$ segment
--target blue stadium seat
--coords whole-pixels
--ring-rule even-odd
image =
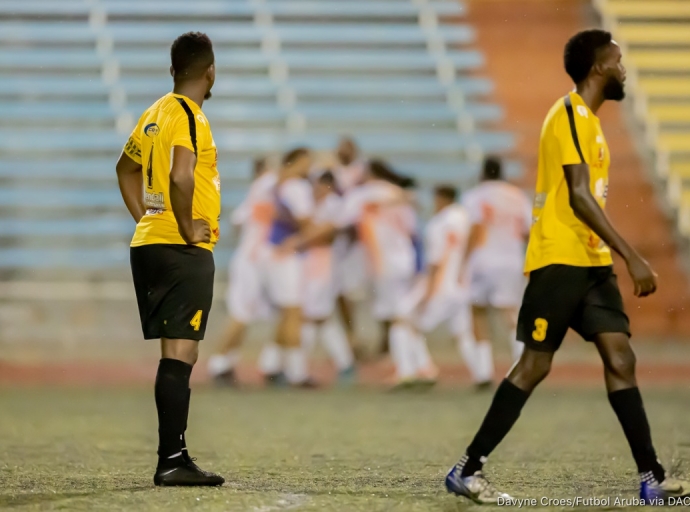
[[[85,180],[106,180],[112,182],[116,179],[115,168],[117,153],[113,152],[111,157],[90,158],[34,160],[24,158],[16,159],[0,159],[0,178],[31,179],[41,178],[54,180],[61,178],[68,180],[80,179]],[[246,183],[251,175],[252,162],[248,159],[242,158],[232,158],[219,161],[219,172],[224,180],[235,180]]]
[[[16,16],[24,14],[35,15],[39,13],[45,17],[65,15],[72,16],[89,14],[90,6],[82,0],[62,0],[58,1],[50,0],[24,0],[19,2],[12,1],[10,2],[0,2],[0,13],[7,13]]]
[[[488,128],[504,114],[498,105],[477,101],[492,91],[492,81],[471,74],[485,62],[481,53],[467,46],[476,40],[475,30],[467,23],[444,24],[443,16],[461,17],[466,7],[456,0],[262,0],[59,0],[24,0],[20,2],[0,2],[0,113],[0,205],[0,235],[10,243],[0,248],[0,269],[67,269],[90,272],[126,266],[133,225],[120,198],[113,166],[127,137],[130,117],[136,119],[149,104],[170,89],[168,45],[176,36],[191,29],[206,31],[215,42],[217,69],[214,99],[204,108],[213,126],[223,184],[222,232],[227,233],[228,211],[242,199],[248,185],[253,155],[273,154],[301,144],[323,150],[334,147],[342,131],[352,131],[366,154],[387,158],[398,171],[416,176],[425,188],[439,181],[465,186],[478,175],[477,158],[484,152],[500,152],[514,147],[513,135]],[[231,253],[223,246],[216,251],[218,264],[222,266]],[[511,161],[505,165],[509,175],[520,173],[520,166]],[[436,28],[424,21],[435,13],[442,18]],[[90,239],[90,248],[78,243],[69,242]],[[306,133],[299,134],[300,121],[305,121]]]
[[[429,77],[412,76],[401,78],[352,78],[306,77],[290,78],[284,86],[294,90],[299,97],[307,98],[312,96],[327,97],[333,96],[336,101],[339,97],[358,96],[370,97],[375,96],[391,97],[396,96],[416,96],[420,97],[445,96],[448,88],[439,83],[435,76]],[[266,77],[241,77],[224,75],[219,72],[214,87],[214,96],[231,95],[254,96],[263,96],[277,93],[281,86],[272,82]],[[154,97],[171,89],[170,79],[166,77],[150,78],[146,77],[123,77],[120,82],[129,94],[135,95],[150,94]],[[453,85],[466,96],[485,95],[494,90],[491,81],[480,77],[458,77]],[[4,90],[2,82],[0,82],[0,93]],[[51,87],[46,84],[46,91]]]
[[[14,74],[0,79],[0,95],[18,95],[33,96],[50,94],[51,95],[71,96],[77,98],[85,96],[101,96],[109,94],[110,88],[99,78],[92,79],[76,76],[57,75],[53,76],[42,76],[38,78],[34,76],[20,76]]]
[[[511,148],[514,142],[512,134],[499,132],[477,132],[466,135],[450,132],[426,131],[418,131],[410,133],[377,133],[366,136],[360,141],[363,150],[373,154],[380,153],[399,153],[422,152],[456,154],[472,146],[478,146],[488,152],[503,151]],[[10,154],[19,152],[92,151],[112,152],[119,151],[127,137],[111,131],[99,131],[93,130],[84,132],[46,131],[30,131],[26,134],[20,131],[2,129],[0,133],[0,150]],[[283,150],[296,145],[306,145],[316,148],[333,148],[337,140],[337,134],[323,132],[301,135],[291,135],[274,131],[214,130],[214,138],[217,145],[227,151],[237,151],[255,153],[266,153],[278,150]]]
[[[124,207],[119,190],[116,186],[109,185],[103,188],[88,187],[84,188],[67,188],[55,189],[28,187],[0,188],[0,203],[6,207],[29,208],[33,211],[60,208],[64,210],[88,208],[102,208],[120,209]],[[243,197],[246,187],[239,189],[223,190],[223,207],[232,208],[238,205]]]
[[[334,17],[355,17],[366,19],[373,17],[393,18],[403,16],[416,16],[419,12],[419,8],[411,2],[396,3],[393,10],[390,2],[372,0],[368,2],[341,2],[333,0],[315,0],[301,1],[274,0],[267,2],[266,8],[275,16]],[[193,2],[175,0],[165,1],[163,13],[152,8],[150,3],[130,0],[108,0],[101,3],[108,15],[130,15],[153,14],[172,16],[253,16],[258,7],[247,2],[228,2],[201,0]],[[460,15],[463,11],[462,3],[444,2],[429,4],[438,15]]]
[[[194,29],[207,33],[216,45],[231,43],[259,43],[267,36],[276,37],[283,43],[368,43],[407,44],[414,43],[425,44],[428,36],[419,26],[394,24],[376,25],[359,24],[355,25],[339,24],[337,31],[328,26],[295,24],[284,25],[278,24],[271,28],[267,28],[239,23],[195,23]],[[130,23],[114,22],[109,24],[105,33],[113,38],[116,45],[122,41],[129,45],[172,40],[189,29],[189,23],[177,22],[151,26],[147,23],[145,29],[142,23]],[[465,24],[439,28],[439,35],[449,44],[468,44],[475,40],[475,31]],[[23,33],[26,38],[35,34],[40,38],[48,40],[51,32],[42,27],[27,26]],[[57,38],[69,40],[70,29],[60,28]],[[77,29],[75,25],[75,38],[81,38],[93,33],[82,34],[84,27]],[[11,38],[11,34],[5,34],[0,39]]]

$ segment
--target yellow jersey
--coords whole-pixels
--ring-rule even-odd
[[[186,244],[179,232],[177,223],[171,207],[169,195],[172,152],[174,146],[182,146],[194,152],[197,158],[194,172],[195,180],[192,213],[194,219],[204,219],[209,223],[211,231],[211,243],[199,243],[199,247],[212,250],[220,235],[219,222],[221,203],[219,174],[217,170],[217,152],[209,123],[201,109],[195,102],[183,95],[168,93],[157,101],[142,114],[123,151],[136,162],[142,164],[143,176],[143,191],[146,214],[138,223],[131,243],[132,247],[154,244]]]
[[[590,190],[601,207],[605,207],[608,189],[608,174],[610,162],[609,150],[598,119],[577,93],[571,92],[563,98],[559,99],[550,110],[543,124],[540,139],[536,192],[533,208],[533,221],[526,256],[525,273],[553,264],[560,264],[584,267],[612,265],[610,248],[586,225],[576,217],[569,203],[569,192],[562,166],[584,163],[589,164],[590,176]]]

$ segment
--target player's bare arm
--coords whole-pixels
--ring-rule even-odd
[[[196,163],[196,155],[190,150],[181,146],[175,146],[173,150],[173,158],[170,176],[170,200],[174,216],[178,224],[178,228],[181,236],[189,244],[210,243],[211,232],[208,222],[202,219],[192,219],[192,208],[195,184],[194,175],[194,170]]]
[[[135,222],[138,223],[145,214],[145,208],[143,200],[142,189],[143,178],[142,171],[142,165],[136,162],[123,151],[120,156],[116,165],[116,171],[121,194],[126,205]]]
[[[656,275],[648,264],[617,232],[593,196],[590,189],[590,173],[588,164],[563,165],[566,181],[568,185],[570,205],[577,217],[585,224],[610,247],[618,253],[626,261],[630,275],[634,283],[636,296],[643,297],[654,293],[657,287]]]

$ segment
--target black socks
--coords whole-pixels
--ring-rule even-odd
[[[187,460],[191,459],[188,454],[185,435],[187,429],[189,410],[191,395],[191,389],[188,389],[186,405],[186,410],[184,426],[183,432],[181,436],[181,446],[183,457]]]
[[[189,387],[189,381],[193,366],[179,360],[164,358],[160,360],[155,385],[155,399],[157,408],[159,425],[159,445],[158,450],[159,466],[169,461],[173,464],[172,460],[182,456],[183,438],[186,426],[190,392]]]
[[[664,469],[658,461],[652,442],[650,428],[638,387],[613,392],[608,395],[609,401],[619,420],[629,444],[640,474],[652,474],[658,483],[665,479]]]
[[[461,477],[471,476],[477,471],[481,470],[487,457],[503,439],[513,426],[520,415],[521,411],[529,396],[529,393],[519,388],[505,378],[497,389],[491,405],[479,430],[467,450],[466,455],[460,462],[462,468]]]

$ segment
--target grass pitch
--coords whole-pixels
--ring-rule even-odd
[[[466,390],[438,390],[422,396],[355,390],[303,392],[271,391],[236,392],[205,389],[194,390],[188,435],[192,455],[197,456],[202,467],[222,473],[229,482],[219,489],[156,489],[152,482],[157,437],[152,389],[33,389],[0,389],[0,509],[21,511],[52,510],[253,511],[434,511],[451,512],[481,508],[445,493],[442,482],[446,469],[458,458],[479,424],[491,400],[491,393],[478,395]],[[566,390],[544,387],[536,391],[515,428],[492,457],[486,472],[499,488],[519,498],[635,497],[637,481],[634,463],[603,390]],[[690,434],[687,409],[690,390],[653,390],[644,392],[659,455],[665,464],[683,474],[682,461],[690,459]]]

